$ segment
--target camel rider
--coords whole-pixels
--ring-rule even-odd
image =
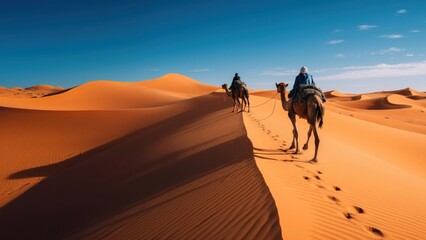
[[[239,73],[235,73],[235,75],[231,84],[230,89],[231,91],[234,86],[235,88],[235,85],[241,85],[241,80],[239,75],[237,74]]]
[[[308,68],[304,66],[302,66],[300,70],[300,71],[299,75],[296,76],[293,88],[290,92],[289,95],[290,98],[294,99],[295,95],[296,96],[298,89],[300,85],[311,85],[315,86],[315,83],[313,79],[312,75],[308,74]],[[321,90],[322,100],[324,103],[326,100],[324,95]]]

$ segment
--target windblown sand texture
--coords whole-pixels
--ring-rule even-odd
[[[311,138],[310,149],[294,156],[288,149],[292,138],[292,126],[275,91],[258,91],[250,95],[252,108],[250,113],[231,113],[232,102],[219,87],[207,85],[178,74],[169,74],[158,79],[136,82],[94,81],[69,89],[41,86],[24,89],[0,88],[0,239],[282,239],[424,239],[426,235],[426,116],[426,94],[412,89],[364,94],[346,94],[335,91],[327,92],[326,110],[323,129],[318,130],[321,140],[317,164],[308,163],[313,155],[314,146]],[[305,142],[308,125],[304,119],[297,119],[301,149]]]

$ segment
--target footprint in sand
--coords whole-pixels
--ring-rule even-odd
[[[382,231],[374,227],[369,226],[365,225],[365,229],[369,232],[375,235],[376,236],[384,237],[384,235]]]
[[[357,213],[361,214],[365,213],[363,208],[357,206],[353,206],[353,207],[356,211]]]
[[[304,167],[297,164],[293,165],[296,166],[296,167],[304,169]]]
[[[347,211],[342,212],[343,216],[347,219],[349,220],[355,218],[356,214],[365,214],[365,210],[361,207],[353,205],[353,206],[347,208]],[[365,230],[366,230],[377,237],[384,237],[384,233],[379,229],[375,227],[364,225]],[[327,198],[335,203],[339,205],[341,201],[336,197],[332,195],[326,195]],[[315,179],[320,180],[322,179],[318,176],[322,174],[324,174],[320,171],[318,170],[317,169],[316,174],[308,170],[308,171]],[[333,186],[334,191],[341,191],[341,188],[337,186]],[[305,180],[310,182],[311,178],[307,176],[303,176],[304,181]],[[320,189],[324,189],[325,187],[324,186],[320,184],[316,184],[316,186]],[[296,167],[303,168],[303,167],[299,165],[295,165]]]
[[[330,195],[327,195],[327,198],[332,201],[336,203],[340,202],[339,199],[334,196]]]
[[[343,214],[346,219],[352,219],[353,217],[351,213],[345,212]]]
[[[351,206],[351,207],[346,210],[348,210],[347,212],[343,212],[343,216],[344,214],[345,218],[350,219],[354,218],[354,214],[358,213],[359,214],[364,214],[364,212],[363,208],[356,206]],[[355,210],[355,212],[352,211]]]

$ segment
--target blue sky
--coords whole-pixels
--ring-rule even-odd
[[[333,0],[315,1],[221,1],[140,1],[130,0],[116,1],[106,0],[64,1],[42,0],[38,1],[26,0],[2,1],[0,11],[0,86],[12,87],[17,86],[25,87],[41,84],[48,84],[69,87],[93,80],[102,79],[133,81],[155,78],[171,72],[183,74],[205,83],[217,85],[230,81],[236,71],[253,89],[274,89],[274,82],[292,82],[302,64],[308,67],[317,84],[325,90],[337,89],[346,92],[363,92],[398,89],[408,87],[426,92],[426,1],[416,0],[337,1]]]

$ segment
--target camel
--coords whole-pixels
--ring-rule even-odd
[[[314,132],[315,140],[315,154],[312,160],[309,161],[316,163],[317,161],[317,154],[320,141],[317,131],[316,122],[321,129],[323,124],[323,119],[325,111],[325,107],[322,102],[321,98],[314,94],[309,96],[306,102],[299,103],[295,103],[291,104],[291,100],[288,100],[286,94],[285,94],[288,84],[282,83],[277,84],[276,82],[277,92],[280,93],[282,106],[285,111],[288,111],[288,115],[292,123],[293,127],[293,140],[291,145],[289,149],[297,148],[294,153],[299,155],[298,133],[296,125],[296,114],[301,118],[306,119],[310,126],[308,133],[308,137],[307,141],[303,147],[304,150],[307,150],[309,141],[312,131]]]
[[[238,106],[241,106],[241,111],[241,112],[245,110],[246,106],[248,106],[248,112],[250,112],[250,108],[249,95],[247,87],[245,85],[241,85],[236,87],[232,89],[232,92],[228,89],[227,84],[223,84],[222,87],[226,92],[228,96],[232,97],[234,101],[233,104],[233,108],[232,112],[234,112],[236,108],[236,110],[238,110]],[[243,105],[242,107],[240,103],[240,97],[242,100]]]

